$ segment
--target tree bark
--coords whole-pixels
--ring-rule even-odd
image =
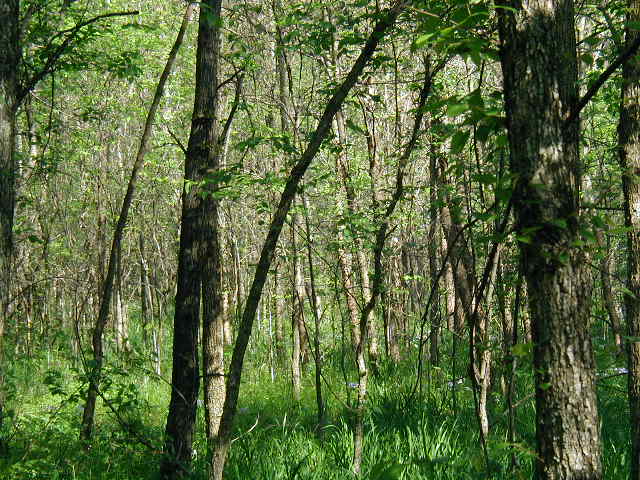
[[[220,59],[222,47],[222,0],[206,0],[201,5],[198,39],[195,89],[196,93],[188,155],[201,171],[203,180],[201,193],[202,255],[200,259],[203,330],[202,342],[205,422],[208,451],[210,455],[218,432],[225,392],[224,369],[224,322],[222,307],[223,287],[222,283],[219,202],[216,192],[219,183],[216,177],[224,161],[225,144],[228,138],[227,133],[233,119],[235,108],[231,108],[224,132],[220,127]],[[241,92],[241,78],[236,85],[236,98]]]
[[[609,317],[611,327],[614,337],[614,341],[619,354],[623,353],[622,330],[622,322],[620,314],[611,281],[613,275],[612,260],[614,253],[611,249],[610,245],[610,241],[608,237],[605,239],[602,231],[596,231],[596,237],[599,247],[604,249],[603,257],[600,263],[600,267],[601,289],[605,308]]]
[[[4,388],[4,333],[9,312],[9,298],[12,276],[13,240],[13,228],[16,190],[16,160],[15,156],[17,100],[18,88],[17,75],[20,57],[18,25],[19,21],[19,0],[7,0],[0,3],[0,432],[4,424],[5,393]],[[0,453],[7,450],[6,439],[0,435]]]
[[[579,238],[580,188],[579,121],[566,122],[578,103],[576,45],[574,25],[574,9],[572,0],[526,0],[522,2],[503,3],[500,13],[501,60],[504,79],[504,93],[511,158],[510,167],[516,178],[513,195],[517,232],[523,257],[524,276],[527,282],[534,347],[534,362],[536,389],[536,427],[537,446],[536,479],[602,479],[600,431],[596,399],[593,354],[589,329],[592,285],[584,252],[574,245]]]
[[[291,236],[291,244],[293,249],[291,270],[292,290],[292,310],[291,314],[292,326],[292,339],[291,368],[293,395],[295,401],[300,403],[301,395],[301,369],[303,344],[304,316],[304,282],[300,263],[297,251],[295,228],[297,224],[297,215],[292,215]]]
[[[631,432],[631,469],[629,479],[640,480],[640,342],[638,338],[640,334],[640,184],[639,180],[640,170],[640,60],[636,57],[631,59],[623,66],[620,116],[618,128],[619,142],[619,159],[622,171],[622,181],[624,196],[625,224],[627,228],[627,290],[632,293],[624,295],[628,336],[628,389],[631,418],[630,426]],[[640,18],[640,0],[629,0],[628,4],[627,23],[638,22]],[[628,25],[625,34],[625,41],[627,46],[640,38],[640,34],[636,28]]]

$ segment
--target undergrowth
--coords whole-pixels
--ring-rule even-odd
[[[80,369],[70,368],[66,358],[16,360],[9,376],[12,394],[6,432],[11,448],[8,456],[0,460],[0,478],[8,480],[96,480],[155,479],[162,453],[162,436],[169,397],[168,382],[151,374],[147,358],[128,359],[109,365],[92,444],[89,449],[79,442],[83,389],[87,386]],[[398,367],[384,367],[379,376],[371,378],[367,413],[362,478],[374,480],[413,479],[531,479],[535,452],[533,384],[527,368],[518,373],[516,442],[508,443],[506,407],[499,386],[495,388],[491,404],[491,434],[487,441],[487,457],[481,447],[474,411],[473,397],[467,381],[450,386],[451,375],[438,368],[427,368],[420,388],[415,383],[415,361]],[[319,431],[317,427],[312,365],[308,366],[301,403],[293,402],[287,373],[280,373],[273,379],[266,368],[249,370],[243,385],[234,441],[228,458],[226,479],[338,480],[354,478],[350,468],[352,452],[352,409],[355,396],[340,370],[329,361],[325,370],[324,394],[327,405],[327,424]],[[605,479],[625,479],[629,471],[627,410],[624,375],[599,382],[600,411],[602,419]],[[191,479],[206,479],[206,449],[202,412],[198,412],[198,436],[195,440]]]

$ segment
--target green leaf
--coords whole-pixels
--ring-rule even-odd
[[[414,45],[414,49],[418,49],[423,47],[427,45],[429,42],[435,35],[434,33],[427,33],[429,34],[424,34],[420,36],[415,40]]]
[[[346,124],[348,128],[355,132],[366,136],[366,132],[358,125],[351,120],[352,119],[346,119]]]
[[[470,130],[460,130],[454,134],[451,140],[451,144],[450,153],[453,155],[459,154],[464,148],[469,138],[470,134]]]
[[[450,103],[447,107],[447,115],[451,117],[455,117],[460,115],[468,111],[469,107],[467,103]]]
[[[620,286],[616,289],[618,290],[624,294],[624,295],[629,297],[633,299],[637,299],[637,296],[631,290],[624,286]]]
[[[482,174],[475,174],[471,177],[479,183],[486,185],[491,185],[495,184],[496,180],[496,176],[493,174],[484,174],[480,173]]]
[[[384,462],[380,462],[374,466],[369,476],[370,480],[399,480],[404,470],[404,465],[395,462],[391,463]]]
[[[533,344],[531,341],[526,343],[520,343],[513,346],[511,350],[513,356],[519,357],[523,357],[527,356],[531,354],[533,350]]]

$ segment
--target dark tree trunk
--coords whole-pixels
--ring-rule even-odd
[[[16,185],[16,159],[14,153],[16,136],[17,74],[20,58],[18,24],[19,20],[19,0],[7,0],[0,3],[0,430],[3,426],[5,397],[4,392],[4,357],[3,352],[4,332],[9,312],[9,294],[11,286],[11,279],[13,248],[13,238],[12,233],[14,217]],[[5,438],[0,436],[0,452],[6,450]]]
[[[521,237],[524,276],[527,282],[534,348],[534,364],[536,385],[537,439],[538,458],[535,478],[554,480],[602,479],[601,446],[594,377],[594,362],[589,327],[592,285],[584,252],[575,246],[579,237],[579,190],[580,186],[579,121],[565,121],[576,107],[578,99],[576,49],[573,2],[569,0],[527,0],[505,4],[508,8],[500,9],[501,56],[511,158],[511,171],[517,177],[513,195],[517,232]]]
[[[216,224],[218,211],[204,213],[206,200],[211,198],[210,192],[203,192],[202,184],[205,179],[217,146],[217,103],[216,97],[218,24],[220,5],[218,0],[209,0],[201,4],[197,48],[195,96],[191,130],[185,161],[185,186],[182,197],[182,214],[174,324],[172,391],[165,433],[165,456],[161,465],[161,476],[170,480],[184,475],[191,460],[199,384],[198,340],[201,281],[209,297],[204,300],[205,332],[219,317],[219,260],[210,257],[217,247]],[[210,347],[214,337],[209,337],[203,342]],[[207,378],[213,378],[207,367]],[[205,274],[211,278],[201,278]]]
[[[628,388],[631,419],[631,470],[629,478],[635,480],[640,479],[640,341],[636,341],[640,335],[640,185],[638,178],[640,171],[640,61],[637,57],[632,59],[623,66],[623,78],[620,117],[618,129],[619,137],[619,158],[622,170],[622,179],[624,196],[625,224],[629,228],[627,234],[627,288],[633,294],[626,294],[624,298],[626,309],[628,334],[630,338],[628,342]],[[640,21],[640,0],[630,0],[627,21],[631,23]],[[628,27],[626,33],[626,42],[629,46],[640,36],[640,32],[634,27]]]

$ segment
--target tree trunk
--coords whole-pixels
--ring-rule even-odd
[[[206,0],[201,5],[198,39],[195,89],[196,93],[188,155],[197,167],[202,170],[204,181],[201,194],[202,209],[200,213],[202,217],[202,255],[200,259],[203,315],[203,365],[205,422],[208,452],[212,452],[214,441],[218,432],[225,392],[224,369],[224,320],[222,314],[222,298],[223,292],[221,262],[221,243],[219,209],[219,201],[215,194],[219,184],[215,177],[224,162],[223,158],[228,131],[235,111],[233,106],[224,131],[220,131],[220,60],[222,45],[221,24],[222,0]],[[236,84],[236,95],[240,94],[241,83]]]
[[[16,187],[16,159],[14,154],[16,138],[17,75],[20,58],[18,25],[19,21],[19,0],[7,0],[0,3],[0,432],[4,426],[5,395],[4,378],[4,333],[9,311],[13,250],[13,228]],[[0,454],[7,450],[6,439],[0,435]]]
[[[600,265],[600,269],[601,287],[604,305],[609,317],[611,327],[614,337],[614,341],[618,351],[621,354],[623,350],[622,337],[622,322],[615,295],[611,282],[611,277],[613,276],[612,263],[612,258],[615,254],[611,249],[609,236],[605,239],[603,233],[598,230],[596,236],[599,247],[604,249],[604,253]]]
[[[309,207],[305,196],[303,200],[305,227],[305,231],[307,239],[306,249],[309,272],[309,282],[307,285],[309,303],[313,312],[315,329],[314,334],[314,348],[315,376],[315,384],[317,411],[317,434],[321,438],[326,424],[324,400],[322,393],[322,368],[321,345],[321,332],[320,327],[322,315],[320,297],[316,289],[315,272],[312,255],[313,245],[313,236],[311,230],[309,216]]]
[[[517,235],[521,237],[524,276],[527,282],[533,339],[536,392],[537,457],[536,479],[602,479],[600,431],[596,399],[593,354],[589,329],[592,285],[584,252],[575,246],[579,238],[580,190],[579,121],[565,121],[578,105],[577,66],[573,2],[569,0],[526,0],[503,5],[509,8],[499,8],[502,70],[504,78],[504,92],[511,157],[511,171],[516,177],[513,195]]]
[[[430,284],[435,286],[436,290],[431,308],[430,316],[431,320],[430,339],[430,363],[434,366],[439,366],[439,343],[441,316],[440,296],[439,282],[434,281],[439,271],[438,262],[438,255],[442,248],[442,234],[439,227],[440,220],[438,214],[438,208],[437,206],[440,178],[437,159],[435,154],[430,155],[429,176],[429,221],[430,219],[428,239],[429,237],[429,270],[431,278]]]
[[[296,248],[295,230],[297,223],[297,215],[292,215],[291,239],[291,243],[293,251],[291,268],[292,284],[292,348],[291,367],[293,395],[295,401],[300,403],[301,395],[301,362],[303,346],[304,312],[304,286],[302,272]]]
[[[628,344],[628,389],[631,418],[631,463],[630,480],[640,480],[640,342],[638,338],[640,334],[640,183],[638,179],[640,172],[640,61],[636,56],[623,66],[623,76],[620,115],[618,130],[619,138],[619,158],[622,171],[622,180],[624,196],[625,224],[628,228],[627,237],[627,288],[631,293],[624,296],[626,308],[627,329],[629,337]],[[633,43],[640,35],[635,26],[629,24],[640,21],[640,0],[629,0],[627,18],[626,45]]]

